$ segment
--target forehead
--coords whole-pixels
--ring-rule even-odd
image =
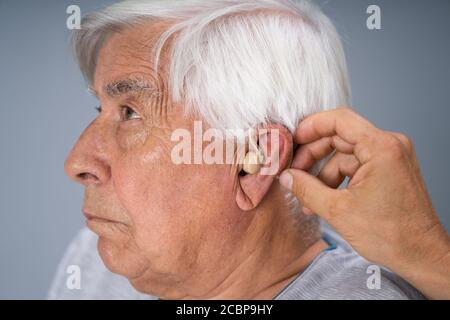
[[[101,92],[105,84],[109,82],[113,82],[126,77],[141,77],[149,81],[155,81],[157,77],[154,70],[154,48],[157,41],[162,33],[169,28],[170,24],[167,22],[149,22],[147,23],[127,28],[119,32],[114,34],[108,39],[99,52],[95,74],[93,87],[97,92]],[[164,71],[164,66],[167,61],[167,45],[165,45],[160,58],[160,76]]]

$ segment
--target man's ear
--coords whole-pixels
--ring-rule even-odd
[[[275,124],[270,124],[257,129],[257,146],[262,154],[264,160],[260,169],[257,173],[253,174],[246,173],[242,171],[235,174],[239,175],[236,178],[238,182],[236,196],[236,202],[239,208],[246,211],[256,208],[262,201],[269,191],[277,176],[291,165],[293,153],[293,141],[292,134],[284,126]]]

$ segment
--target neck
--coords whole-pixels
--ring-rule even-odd
[[[243,257],[216,287],[211,289],[206,296],[185,296],[184,299],[272,299],[314,260],[328,245],[320,237],[320,231],[316,219],[312,219],[305,216],[295,217],[287,210],[274,210],[269,213],[258,212],[260,233],[256,238],[253,234],[246,243],[246,250],[240,252],[239,256]]]

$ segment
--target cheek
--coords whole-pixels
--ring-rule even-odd
[[[122,147],[113,173],[113,177],[116,191],[134,223],[137,233],[143,234],[147,230],[159,230],[159,232],[168,232],[168,226],[173,226],[176,221],[177,211],[185,207],[188,191],[181,187],[184,183],[180,179],[183,175],[183,171],[172,163],[170,158],[171,150],[170,144],[163,140],[152,136],[143,137],[143,134],[135,134],[122,140]]]
[[[129,148],[123,150],[118,160],[114,174],[115,186],[119,196],[134,220],[138,219],[148,211],[148,205],[150,202],[155,209],[162,205],[164,196],[160,191],[160,187],[167,178],[164,169],[166,160],[165,154],[167,151],[160,145],[149,143],[141,144],[143,137],[127,139],[133,139],[133,147]],[[134,144],[137,140],[139,144]]]
[[[161,242],[161,239],[170,239],[174,242],[185,241],[190,237],[197,237],[206,229],[211,232],[224,228],[228,229],[231,223],[234,201],[232,187],[225,166],[220,167],[207,165],[175,165],[171,160],[171,144],[157,139],[153,142],[147,142],[142,148],[138,148],[125,152],[115,173],[116,189],[129,214],[135,225],[137,237],[146,242],[151,241]]]

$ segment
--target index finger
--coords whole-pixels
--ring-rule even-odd
[[[298,144],[306,144],[324,137],[328,137],[337,135],[345,141],[351,144],[356,144],[373,133],[377,128],[367,120],[349,108],[339,108],[333,110],[325,111],[314,114],[301,121],[294,135],[294,141]]]

